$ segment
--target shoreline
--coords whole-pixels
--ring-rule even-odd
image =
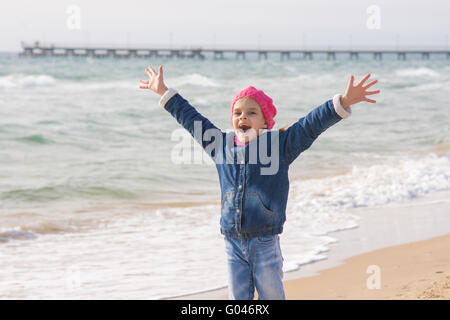
[[[336,243],[331,244],[326,259],[302,265],[297,270],[285,272],[283,280],[285,287],[287,299],[333,299],[332,296],[326,294],[323,289],[316,295],[310,290],[302,296],[302,288],[294,289],[300,285],[304,287],[304,282],[315,281],[316,283],[312,288],[318,287],[325,281],[331,285],[332,280],[325,275],[334,273],[336,269],[343,274],[347,274],[347,270],[354,270],[353,261],[359,261],[363,255],[370,260],[372,256],[379,256],[388,255],[392,249],[405,260],[407,256],[403,256],[403,251],[413,255],[409,247],[420,248],[429,244],[428,252],[434,247],[439,248],[438,238],[446,240],[447,248],[450,248],[450,191],[445,190],[433,193],[402,202],[398,202],[383,206],[354,208],[347,212],[360,217],[357,228],[342,230],[326,234],[337,239]],[[229,298],[226,287],[191,294],[165,298],[165,299],[220,300]],[[443,254],[448,260],[446,269],[436,271],[443,271],[444,282],[450,278],[450,254]],[[352,296],[347,291],[346,294],[337,294],[334,299],[343,299]],[[402,299],[406,296],[398,296],[394,295],[384,299]],[[361,294],[361,298],[353,295],[354,299],[367,299],[366,295]],[[362,275],[366,278],[370,276],[364,269]],[[403,261],[397,261],[399,266],[403,265]],[[336,276],[337,282],[343,276]],[[433,285],[427,281],[422,281],[426,284]],[[400,280],[403,275],[396,275]],[[344,291],[348,286],[343,286]]]
[[[340,266],[324,270],[318,275],[310,277],[290,280],[284,282],[286,297],[290,300],[311,300],[315,299],[338,300],[382,300],[443,299],[450,300],[450,255],[448,254],[450,246],[450,234],[420,241],[384,248],[355,256],[345,260]]]

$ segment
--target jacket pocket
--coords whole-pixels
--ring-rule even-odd
[[[247,194],[250,198],[254,198],[254,202],[255,200],[259,205],[260,209],[264,211],[266,214],[271,215],[275,215],[275,212],[272,211],[267,208],[263,203],[261,199],[257,193],[249,193]]]
[[[271,244],[276,240],[277,236],[278,235],[272,235],[270,236],[261,236],[257,237],[257,242],[261,244]]]
[[[244,209],[244,214],[243,218],[244,220],[243,225],[243,229],[250,231],[254,231],[269,228],[271,228],[274,222],[274,216],[277,214],[266,207],[257,193],[247,193],[245,198]]]

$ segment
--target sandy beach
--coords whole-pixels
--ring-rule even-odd
[[[297,271],[284,273],[284,282],[287,300],[304,299],[450,299],[450,192],[444,191],[431,194],[406,202],[383,207],[365,208],[357,208],[352,212],[362,217],[358,228],[329,234],[339,240],[329,251],[327,259],[303,266]],[[179,297],[173,299],[228,299],[227,288]]]
[[[319,275],[301,279],[285,281],[285,287],[287,299],[446,299],[450,299],[450,234],[443,236],[417,242],[387,248],[356,256],[346,260],[343,265],[330,269],[325,270]]]

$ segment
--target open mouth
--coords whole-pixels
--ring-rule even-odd
[[[240,131],[244,133],[246,133],[250,128],[251,130],[251,127],[246,125],[240,125],[239,128]]]

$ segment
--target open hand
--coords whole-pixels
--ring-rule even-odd
[[[344,95],[341,98],[341,104],[344,108],[348,108],[351,105],[364,101],[372,103],[376,103],[376,101],[365,97],[368,95],[378,94],[381,90],[369,91],[365,91],[376,83],[377,83],[377,80],[373,80],[373,81],[364,86],[364,82],[371,76],[368,74],[354,87],[354,77],[352,74],[351,76]]]
[[[150,80],[139,80],[143,85],[138,88],[145,89],[149,89],[153,91],[161,96],[168,90],[164,83],[162,66],[159,66],[159,72],[158,74],[153,70],[154,69],[150,66],[146,68],[146,72],[150,78]]]

